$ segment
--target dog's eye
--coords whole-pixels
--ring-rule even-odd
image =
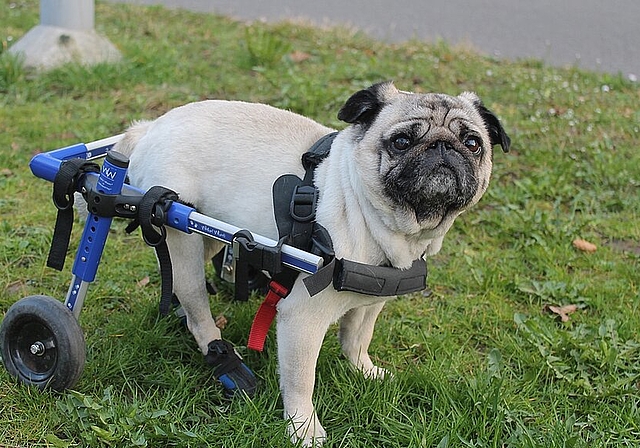
[[[474,155],[478,155],[482,150],[482,146],[480,141],[477,137],[469,136],[464,140],[464,144]]]
[[[409,137],[405,134],[401,134],[396,136],[392,139],[392,144],[395,150],[403,151],[407,149],[411,146],[412,142],[411,138]]]

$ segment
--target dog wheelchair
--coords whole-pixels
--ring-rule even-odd
[[[126,183],[128,161],[126,157],[110,149],[124,136],[118,135],[86,144],[82,143],[36,155],[29,164],[34,176],[54,183],[53,197],[58,213],[48,265],[59,270],[63,268],[73,221],[73,195],[79,191],[87,201],[88,215],[74,260],[70,285],[64,302],[46,295],[33,295],[21,299],[10,307],[0,327],[0,337],[2,361],[9,374],[23,383],[45,389],[60,391],[73,387],[80,378],[86,360],[84,336],[78,320],[90,283],[94,281],[113,218],[135,219],[140,225],[145,241],[158,251],[166,235],[165,225],[186,233],[195,233],[223,242],[237,254],[239,234],[250,248],[277,248],[276,263],[296,272],[314,274],[324,265],[322,257],[244,230],[200,213],[194,208],[177,200],[176,194],[160,187],[142,191]],[[171,297],[171,271],[162,270],[162,257],[159,256],[163,281],[162,298]],[[228,392],[234,388],[223,373],[216,376]],[[94,162],[103,158],[102,165]],[[62,177],[67,181],[60,183]]]

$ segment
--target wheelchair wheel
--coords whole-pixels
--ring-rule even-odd
[[[49,296],[37,295],[23,298],[10,307],[0,327],[0,339],[2,360],[8,372],[22,383],[36,386],[40,389],[49,389],[60,391],[73,387],[81,375],[86,357],[83,333],[76,319],[63,303]]]

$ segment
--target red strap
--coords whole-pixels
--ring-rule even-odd
[[[288,294],[288,289],[273,280],[269,285],[269,291],[259,308],[254,319],[250,332],[247,347],[250,349],[262,352],[264,348],[266,337],[272,322],[274,319],[277,311],[276,306],[279,301]]]

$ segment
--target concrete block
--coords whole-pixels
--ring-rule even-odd
[[[71,29],[41,24],[33,28],[13,45],[9,48],[9,52],[15,54],[22,54],[26,69],[48,70],[67,63],[73,62],[86,65],[91,65],[104,62],[118,62],[121,58],[121,54],[109,40],[101,36],[92,29]]]

